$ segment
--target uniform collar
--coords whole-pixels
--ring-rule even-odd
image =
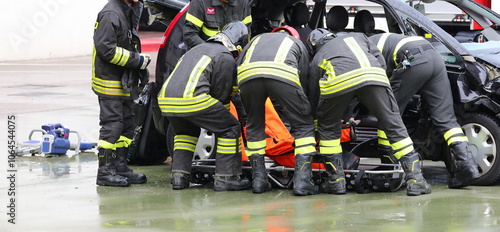
[[[224,4],[220,1],[222,0],[212,0],[212,6],[221,6]],[[239,0],[226,0],[229,2],[227,3],[226,4],[226,5],[235,6],[237,5],[238,1]]]

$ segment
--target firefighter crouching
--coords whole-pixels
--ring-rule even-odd
[[[137,86],[141,81],[145,84],[149,78],[146,68],[151,60],[149,55],[140,53],[140,42],[136,28],[144,5],[136,0],[110,0],[99,13],[94,28],[94,38],[92,88],[98,97],[100,109],[100,120],[99,143],[97,185],[126,187],[132,184],[146,183],[147,179],[145,175],[134,173],[127,165],[127,160],[129,149],[135,126],[133,108],[133,97],[138,95]]]
[[[242,169],[241,164],[240,123],[229,111],[230,98],[236,92],[236,67],[234,59],[242,48],[249,40],[247,28],[241,21],[230,23],[219,33],[212,37],[208,41],[189,50],[179,61],[171,74],[164,84],[158,97],[159,105],[163,115],[168,118],[175,132],[174,143],[174,154],[172,160],[171,182],[174,190],[187,188],[189,184],[192,160],[194,152],[200,132],[200,127],[212,132],[217,136],[217,151],[216,156],[214,190],[219,191],[244,190],[250,188],[251,182],[247,179],[241,179]]]
[[[366,106],[373,115],[377,117],[381,130],[385,131],[395,156],[401,163],[406,175],[407,195],[412,196],[431,193],[431,186],[427,183],[422,174],[422,164],[418,153],[414,150],[412,141],[407,132],[402,120],[387,77],[385,71],[385,62],[378,48],[362,33],[350,33],[337,37],[332,33],[324,29],[315,29],[308,38],[308,48],[314,57],[309,70],[309,95],[312,107],[316,110],[318,123],[317,127],[320,141],[320,154],[323,158],[329,177],[327,181],[321,185],[325,192],[336,194],[343,194],[346,190],[345,176],[342,170],[342,148],[340,144],[342,115],[353,98],[357,97],[358,101]]]
[[[237,59],[238,71],[238,84],[243,104],[248,115],[248,119],[246,128],[247,144],[245,152],[250,159],[252,167],[252,189],[254,193],[262,193],[271,190],[271,185],[268,180],[264,162],[264,157],[266,144],[265,123],[265,102],[268,97],[275,99],[284,110],[291,125],[291,133],[295,138],[295,170],[293,180],[293,193],[300,196],[318,194],[320,190],[312,183],[312,170],[311,161],[316,151],[315,146],[316,142],[314,138],[314,123],[309,102],[303,90],[301,82],[307,78],[309,59],[307,50],[301,41],[285,33],[265,33],[255,37],[243,50]]]
[[[449,188],[459,188],[467,186],[480,177],[478,169],[471,152],[467,138],[457,122],[454,111],[451,89],[445,65],[441,56],[428,41],[421,37],[417,36],[408,37],[404,35],[398,34],[385,33],[372,36],[370,38],[377,46],[382,53],[386,61],[387,67],[387,72],[401,115],[414,94],[419,92],[421,97],[428,105],[432,120],[447,143],[454,162],[454,173],[453,177],[448,184]],[[391,157],[391,148],[384,144],[384,133],[378,133],[383,136],[379,139],[379,149],[384,157]],[[388,162],[393,160],[385,158]]]

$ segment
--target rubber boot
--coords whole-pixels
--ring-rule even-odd
[[[418,196],[422,194],[427,194],[431,193],[431,186],[427,183],[422,174],[422,162],[419,158],[419,153],[413,151],[408,154],[400,158],[399,161],[403,168],[406,175],[407,193],[408,196]]]
[[[190,175],[191,174],[182,172],[176,171],[172,171],[171,176],[172,189],[175,190],[181,190],[189,187],[190,181]]]
[[[312,162],[311,164],[312,156],[309,154],[305,155],[297,154],[295,157],[294,177],[293,178],[294,185],[293,190],[293,194],[299,196],[314,195],[319,193],[319,189],[318,186],[315,186],[312,180]]]
[[[454,173],[453,178],[449,181],[448,186],[450,188],[460,188],[468,186],[481,177],[478,170],[476,162],[474,160],[471,150],[470,150],[468,142],[457,142],[451,144],[450,147],[451,159],[452,157],[454,168]]]
[[[252,168],[252,189],[253,193],[263,193],[272,190],[272,188],[271,184],[268,180],[264,159],[265,159],[264,155],[261,155],[255,154],[250,156],[250,160]]]
[[[346,194],[346,182],[343,167],[342,153],[323,155],[323,161],[326,171],[328,174],[328,179],[322,183],[321,188],[325,193],[334,194]]]
[[[116,167],[117,174],[128,178],[130,183],[133,184],[142,184],[146,183],[147,179],[147,178],[144,174],[140,174],[134,173],[132,169],[130,169],[127,165],[128,153],[129,149],[124,147],[121,147],[116,149],[116,158],[112,159],[115,164],[115,169]]]
[[[172,188],[176,190],[183,189],[189,187],[190,176],[193,158],[194,152],[188,150],[180,149],[176,149],[173,154],[171,166],[171,180]]]
[[[214,184],[214,191],[236,191],[245,190],[251,188],[252,182],[246,178],[242,179],[239,175],[235,175],[233,168],[235,164],[235,156],[240,154],[224,154],[216,153],[216,162]],[[241,154],[240,157],[241,160]]]
[[[99,166],[98,170],[96,184],[100,186],[124,187],[128,187],[131,184],[127,178],[123,176],[118,175],[114,166],[112,162],[111,163],[112,156],[116,156],[115,151],[108,149],[99,148],[98,159]]]

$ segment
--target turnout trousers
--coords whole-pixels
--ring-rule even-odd
[[[109,98],[99,96],[98,98],[100,109],[100,114],[99,118],[101,127],[99,133],[99,147],[107,149],[115,150],[122,147],[128,148],[134,133],[135,125],[133,105],[134,104],[132,100]]]

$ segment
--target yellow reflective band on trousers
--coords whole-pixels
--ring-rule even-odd
[[[297,139],[295,141],[295,155],[300,154],[307,154],[314,153],[316,150],[315,146],[316,142],[314,138],[315,137],[307,137],[303,138]]]
[[[189,76],[189,80],[185,88],[183,98],[188,98],[193,97],[194,93],[195,90],[198,84],[199,79],[202,74],[207,66],[212,60],[211,58],[205,55],[203,55],[192,70]]]
[[[384,69],[376,67],[371,67],[369,68],[362,68],[358,69],[333,77],[329,76],[327,80],[321,79],[319,83],[321,91],[321,95],[329,95],[356,86],[361,83],[369,81],[380,82],[390,86],[389,82]]]
[[[191,14],[187,12],[185,20],[190,22],[196,25],[196,26],[201,28],[203,25],[204,24],[203,21],[197,18]]]
[[[249,15],[243,19],[242,22],[247,25],[251,23],[252,21],[252,17],[253,16]]]
[[[250,156],[254,154],[263,155],[265,155],[266,141],[267,140],[263,140],[259,141],[255,141],[253,142],[247,141],[247,145],[245,149],[245,154],[248,156]]]
[[[424,40],[426,40],[422,37],[418,36],[411,36],[413,37],[409,37],[405,38],[398,42],[398,43],[395,48],[393,56],[393,59],[396,65],[398,64],[396,60],[398,51],[399,51],[404,44],[415,41]]]
[[[124,136],[120,136],[116,143],[115,142],[115,147],[118,148],[123,148],[121,147],[128,148],[131,143],[132,141],[133,140]]]
[[[320,150],[320,154],[325,155],[340,153],[342,153],[342,148],[340,144],[340,139],[336,139],[334,140],[320,140],[319,145]]]
[[[444,138],[447,142],[447,145],[449,145],[455,142],[468,142],[468,139],[463,132],[461,128],[453,128],[449,130],[444,134]]]
[[[258,61],[260,62],[244,63],[238,67],[238,84],[242,82],[245,79],[249,77],[261,75],[270,75],[279,77],[295,83],[299,86],[301,86],[299,79],[298,73],[297,69],[287,65],[284,63],[280,63],[268,61]]]
[[[116,148],[115,144],[112,144],[108,142],[103,140],[99,140],[99,142],[98,147],[101,148],[113,150],[116,150]]]
[[[114,58],[109,62],[120,66],[125,66],[130,56],[130,51],[120,47],[116,47],[115,49],[115,53]]]
[[[162,112],[167,113],[184,113],[197,112],[208,108],[211,106],[216,104],[219,101],[206,94],[203,94],[198,96],[190,98],[180,98],[164,97],[158,96],[158,102],[159,106]]]
[[[192,152],[194,152],[196,145],[198,141],[198,138],[196,137],[191,136],[187,135],[175,135],[174,138],[174,150],[178,150],[178,149],[182,150],[186,150]]]
[[[237,143],[237,139],[218,138],[217,141],[217,153],[226,154],[236,154]]]
[[[412,141],[409,137],[407,138],[402,140],[398,142],[391,144],[391,147],[394,152],[395,152],[394,156],[398,159],[399,159],[403,156],[413,151],[414,150]]]
[[[384,131],[380,130],[377,131],[378,139],[378,144],[380,145],[387,146],[391,146],[391,145]]]

